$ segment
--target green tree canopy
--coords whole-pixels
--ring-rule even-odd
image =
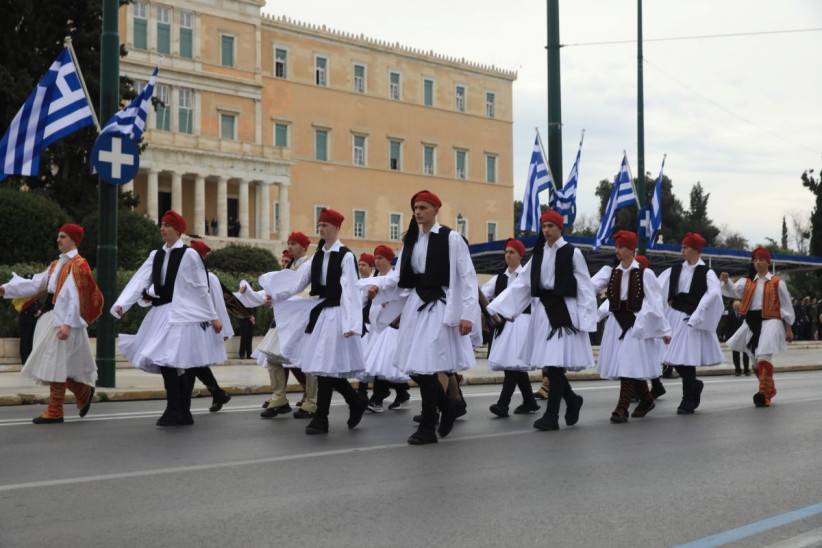
[[[24,263],[49,263],[60,255],[55,242],[59,227],[70,220],[68,213],[58,204],[43,193],[25,192],[10,188],[0,188],[0,217],[3,221],[4,233],[0,241],[0,262],[5,264]]]

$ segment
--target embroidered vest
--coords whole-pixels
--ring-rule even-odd
[[[637,269],[630,269],[628,272],[628,288],[627,299],[621,302],[621,292],[622,270],[614,267],[609,281],[606,294],[609,301],[609,310],[614,311],[622,309],[628,312],[636,313],[640,311],[644,298],[643,274],[644,266]]]
[[[780,304],[778,294],[778,285],[781,280],[776,276],[772,276],[771,280],[765,280],[763,288],[762,319],[781,319]],[[748,279],[745,286],[740,308],[740,313],[744,315],[748,312],[757,283]]]

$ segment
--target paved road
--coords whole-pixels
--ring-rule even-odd
[[[35,409],[30,406],[0,408],[0,545],[4,547],[53,545],[80,546],[277,546],[300,547],[347,546],[582,546],[675,546],[725,532],[718,544],[705,541],[692,546],[819,546],[822,539],[822,495],[822,430],[819,426],[822,371],[777,374],[778,395],[771,409],[755,409],[750,401],[757,384],[751,378],[707,377],[702,406],[695,416],[676,416],[678,382],[666,381],[669,392],[647,418],[616,426],[607,421],[618,394],[616,383],[600,381],[574,383],[585,399],[579,426],[554,432],[532,430],[533,415],[494,419],[486,409],[495,401],[499,386],[469,387],[466,392],[471,415],[435,446],[413,447],[405,443],[418,402],[408,410],[367,416],[353,432],[345,428],[347,409],[336,400],[333,409],[329,436],[304,436],[304,422],[288,418],[266,421],[258,418],[261,396],[235,397],[221,413],[208,414],[206,399],[196,400],[195,427],[167,430],[154,427],[161,402],[95,403],[88,418],[60,425],[34,426],[29,421]],[[786,524],[797,508],[805,518]]]

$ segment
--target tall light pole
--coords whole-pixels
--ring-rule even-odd
[[[643,46],[642,23],[642,0],[638,0],[637,72],[637,139],[638,169],[637,180],[638,222],[640,226],[647,218],[644,209],[646,205],[645,190],[644,134],[644,91],[643,68]],[[640,237],[638,244],[638,254],[644,254],[646,250],[646,238]],[[650,228],[645,221],[645,231]],[[643,232],[638,229],[638,233]]]
[[[558,189],[562,188],[562,125],[561,102],[560,53],[559,20],[559,0],[547,0],[547,64],[548,94],[548,115],[547,152],[550,169]]]

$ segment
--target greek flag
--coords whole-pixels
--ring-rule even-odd
[[[538,194],[545,190],[554,188],[552,176],[543,155],[539,134],[537,134],[534,145],[529,166],[528,179],[523,202],[521,214],[518,225],[519,231],[537,231],[539,227],[540,208]]]
[[[134,141],[139,141],[145,128],[148,112],[151,105],[151,100],[159,68],[159,64],[153,72],[147,84],[139,94],[132,101],[128,106],[118,112],[107,122],[100,134],[116,134]]]
[[[598,250],[602,244],[606,243],[612,234],[616,216],[616,211],[620,208],[629,205],[637,203],[636,196],[633,187],[632,180],[628,163],[627,154],[625,154],[618,174],[615,180],[609,200],[594,242],[594,251]]]
[[[665,162],[665,157],[663,157],[662,165],[655,186],[654,194],[650,206],[650,225],[647,231],[648,236],[647,243],[647,248],[653,248],[658,233],[661,228],[662,221],[661,202],[661,185]]]
[[[567,180],[563,188],[552,193],[550,207],[565,217],[566,221],[566,226],[572,226],[576,215],[576,200],[578,177],[578,169],[580,158],[583,139],[581,138],[577,155]]]
[[[51,144],[80,129],[95,123],[92,111],[84,91],[76,68],[68,48],[64,48],[17,114],[0,142],[0,158],[2,162],[1,181],[11,174],[28,176],[39,175],[39,161],[42,151]]]

